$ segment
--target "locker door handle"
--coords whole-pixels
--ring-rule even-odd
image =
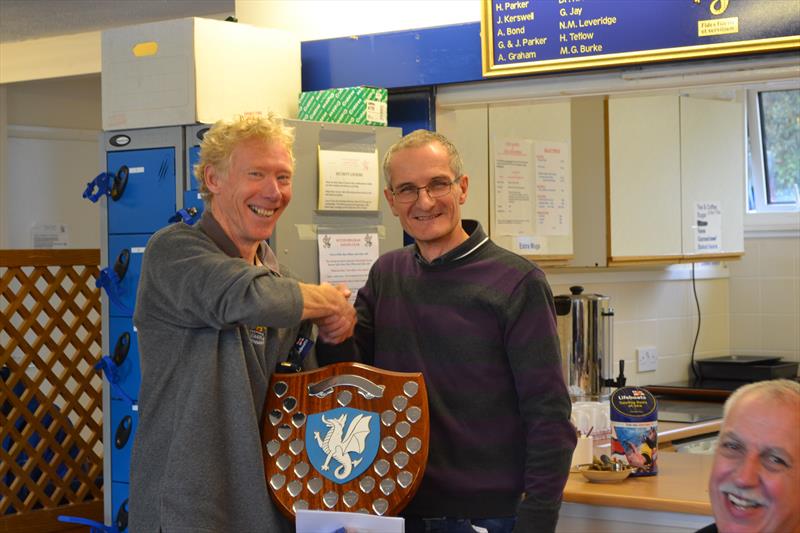
[[[116,515],[115,524],[117,531],[121,532],[127,529],[128,525],[128,499],[126,498],[120,505]]]
[[[121,366],[124,362],[128,354],[130,346],[130,333],[126,331],[119,336],[115,345],[112,357],[113,362],[118,366]]]
[[[119,254],[113,268],[116,275],[119,281],[121,282],[126,274],[129,266],[130,258],[131,251],[125,247]]]
[[[113,182],[109,194],[113,201],[118,201],[122,196],[127,185],[129,174],[129,169],[126,165],[122,165],[117,173],[113,178]]]
[[[98,277],[95,281],[96,288],[104,288],[110,300],[116,305],[128,312],[133,312],[122,300],[121,290],[120,285],[127,272],[129,265],[131,251],[126,248],[121,251],[113,267],[107,267],[101,270]]]
[[[116,430],[114,444],[117,449],[122,449],[127,443],[131,434],[132,428],[132,418],[130,415],[126,415],[120,422]]]

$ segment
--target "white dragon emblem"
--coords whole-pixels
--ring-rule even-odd
[[[337,479],[343,479],[349,476],[353,468],[361,462],[362,458],[353,461],[349,453],[362,453],[365,448],[365,442],[370,432],[369,425],[372,416],[359,414],[351,421],[345,434],[344,429],[347,417],[346,413],[337,418],[327,419],[322,415],[321,420],[330,428],[322,440],[318,431],[314,431],[314,437],[322,450],[328,455],[321,468],[326,471],[330,469],[329,464],[332,458],[339,462],[340,466],[334,470],[334,474]]]

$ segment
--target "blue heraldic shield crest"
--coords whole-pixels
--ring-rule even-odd
[[[380,440],[380,430],[379,417],[377,413],[349,408],[339,408],[309,415],[305,435],[306,450],[312,466],[324,477],[338,484],[344,484],[362,474],[373,462],[376,456]]]

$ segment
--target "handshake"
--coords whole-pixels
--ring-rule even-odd
[[[302,319],[310,319],[318,328],[318,336],[320,340],[330,344],[338,344],[352,336],[356,322],[356,313],[354,307],[347,301],[352,292],[343,284],[334,286],[328,283],[317,285],[298,283],[303,297],[303,310]]]

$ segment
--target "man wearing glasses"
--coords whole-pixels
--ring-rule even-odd
[[[460,206],[466,201],[469,182],[456,147],[440,134],[419,130],[406,136],[388,150],[383,163],[386,185],[384,193],[392,211],[416,244],[382,255],[373,266],[366,284],[358,293],[356,304],[358,319],[354,339],[333,349],[321,346],[317,357],[328,363],[348,358],[393,371],[424,373],[430,404],[430,439],[428,464],[419,490],[404,512],[407,531],[475,532],[554,531],[576,439],[575,431],[569,422],[570,402],[562,375],[552,295],[544,274],[536,265],[492,243],[478,222],[461,219]]]

